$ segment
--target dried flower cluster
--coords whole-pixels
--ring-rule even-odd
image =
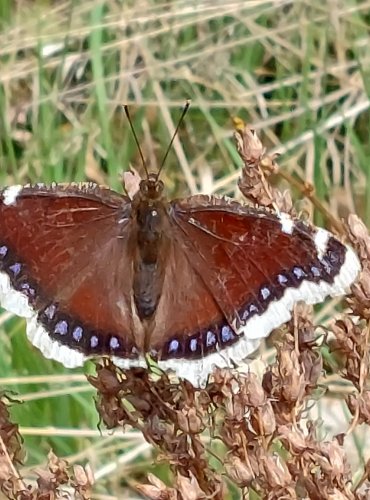
[[[343,434],[325,441],[319,439],[318,424],[305,420],[308,404],[319,397],[319,387],[324,382],[322,358],[311,316],[311,308],[297,305],[293,318],[278,341],[275,363],[268,367],[261,380],[254,373],[243,374],[226,370],[217,370],[205,390],[196,390],[187,383],[174,384],[166,374],[154,377],[144,370],[140,373],[132,371],[119,376],[111,364],[99,367],[97,377],[91,379],[99,393],[98,410],[108,427],[130,425],[142,431],[145,438],[156,447],[158,460],[166,461],[172,467],[173,479],[170,487],[151,475],[148,484],[136,487],[150,499],[178,499],[226,498],[226,492],[231,482],[238,486],[245,495],[253,491],[261,498],[272,499],[296,498],[323,499],[362,499],[370,496],[369,464],[364,467],[362,479],[355,484],[352,479],[353,474],[343,447]],[[330,344],[342,361],[341,377],[352,382],[354,389],[345,401],[354,418],[347,432],[351,432],[353,426],[363,422],[370,423],[370,393],[367,387],[369,361],[370,271],[369,258],[370,238],[364,225],[356,217],[349,220],[347,233],[363,264],[363,272],[348,301],[350,309],[331,328],[336,340]],[[254,131],[238,123],[236,135],[237,147],[245,165],[239,185],[244,195],[253,202],[271,208],[295,213],[289,193],[282,194],[267,182],[268,174],[280,172],[275,160],[266,156],[262,145]],[[331,219],[332,226],[341,230],[342,224]],[[308,187],[302,184],[302,192],[307,191]],[[310,189],[310,197],[314,198],[314,192]]]
[[[307,420],[307,409],[323,392],[325,376],[318,336],[311,320],[311,308],[297,305],[292,319],[277,341],[275,360],[260,377],[253,373],[240,373],[235,370],[216,370],[205,389],[196,389],[188,382],[174,380],[169,374],[134,368],[123,373],[107,360],[97,365],[97,375],[87,377],[97,391],[96,406],[103,422],[110,429],[121,427],[139,429],[147,441],[153,445],[156,461],[167,463],[172,471],[172,484],[166,484],[150,473],[146,484],[136,484],[137,491],[152,500],[169,500],[226,499],[230,488],[239,488],[245,499],[253,491],[259,499],[370,499],[370,461],[363,468],[362,477],[354,483],[353,473],[343,447],[345,433],[325,440],[319,438],[319,423]],[[353,215],[348,222],[347,235],[361,259],[363,270],[347,301],[348,309],[331,327],[331,349],[340,362],[340,376],[353,384],[353,392],[344,400],[353,418],[345,434],[351,433],[357,425],[370,422],[369,356],[370,284],[370,237],[365,226]],[[72,475],[66,463],[50,454],[47,469],[36,472],[38,478],[34,486],[25,486],[15,467],[23,458],[21,442],[16,425],[10,424],[4,395],[0,407],[1,466],[0,471],[0,488],[7,498],[71,498],[60,493],[68,483],[77,498],[88,498],[92,482],[89,472],[76,467]],[[274,158],[269,158],[255,132],[238,121],[236,136],[237,147],[245,165],[239,185],[242,192],[251,201],[270,208],[295,213],[289,192],[282,194],[268,183],[267,178],[272,173],[279,175],[279,168]],[[341,229],[343,225],[334,222],[332,226]],[[308,188],[302,183],[302,192]]]
[[[91,498],[91,487],[93,483],[93,478],[89,467],[84,468],[78,464],[71,468],[65,460],[61,460],[50,450],[46,467],[34,470],[35,480],[31,483],[27,483],[21,476],[17,467],[24,461],[25,453],[22,444],[22,440],[16,424],[11,423],[8,409],[8,405],[13,401],[4,393],[0,399],[0,491],[6,499],[17,500],[50,500],[65,499],[86,500]]]
[[[274,157],[268,156],[255,130],[251,129],[238,119],[234,119],[234,124],[236,128],[235,140],[238,152],[244,164],[241,177],[238,183],[240,189],[244,196],[253,203],[259,206],[264,206],[275,210],[277,209],[285,212],[294,214],[293,203],[289,191],[282,193],[276,188],[272,186],[268,183],[268,177],[272,174],[277,172],[278,166]]]
[[[322,369],[322,359],[314,338],[314,330],[305,308],[298,308],[282,343],[278,345],[276,361],[266,370],[261,380],[253,373],[242,374],[226,370],[217,370],[205,390],[197,390],[187,383],[172,383],[167,374],[154,375],[145,370],[133,370],[122,374],[110,363],[98,366],[97,377],[91,377],[90,382],[98,389],[97,409],[108,427],[130,426],[140,430],[157,451],[156,460],[168,463],[173,470],[173,482],[169,487],[153,475],[148,476],[149,483],[136,487],[145,497],[155,500],[193,500],[210,498],[225,499],[230,481],[245,492],[254,490],[262,499],[307,498],[314,500],[343,498],[356,499],[367,498],[369,485],[366,478],[356,487],[351,483],[352,473],[343,449],[341,435],[331,441],[319,441],[315,423],[302,421],[308,399],[314,395]],[[216,465],[210,466],[210,457],[218,459]]]
[[[369,356],[370,316],[370,236],[366,227],[357,216],[351,215],[348,222],[348,231],[351,242],[356,249],[362,263],[362,271],[359,278],[352,288],[352,296],[347,300],[354,314],[345,316],[336,322],[333,328],[335,336],[334,349],[341,355],[343,376],[352,382],[355,390],[346,400],[347,405],[353,417],[352,427],[363,422],[370,424],[370,395],[369,380],[370,360]]]

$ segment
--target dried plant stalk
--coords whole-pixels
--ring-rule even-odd
[[[154,445],[157,451],[157,460],[167,461],[173,472],[172,485],[166,485],[151,475],[147,485],[138,485],[138,489],[148,497],[154,499],[172,499],[225,498],[229,480],[240,488],[244,495],[253,490],[262,498],[274,499],[291,498],[366,498],[370,487],[367,470],[358,485],[352,483],[352,472],[345,454],[341,435],[329,441],[321,441],[318,436],[318,424],[304,420],[308,405],[320,392],[319,385],[322,380],[323,362],[311,316],[311,308],[297,305],[294,315],[277,344],[276,361],[268,367],[261,380],[253,373],[244,374],[227,370],[216,370],[205,390],[196,390],[187,382],[175,383],[165,374],[154,378],[145,370],[117,374],[117,370],[111,363],[98,367],[98,376],[89,379],[98,390],[97,409],[108,427],[131,426],[142,431],[146,440]],[[340,375],[353,383],[356,392],[347,398],[347,404],[354,417],[348,432],[361,422],[369,422],[370,398],[366,383],[368,376],[370,281],[369,251],[370,240],[366,229],[358,219],[351,217],[345,232],[358,252],[365,270],[348,301],[350,308],[332,327],[336,340],[335,348],[342,352],[343,366]],[[239,186],[244,195],[254,203],[295,215],[293,203],[289,193],[282,194],[268,183],[268,175],[280,171],[275,159],[268,157],[259,139],[253,130],[237,121],[236,142],[244,167]],[[330,215],[331,225],[344,232],[342,223]],[[215,456],[215,442],[218,450],[216,466],[210,466],[210,458]],[[209,436],[208,445],[201,438],[205,434]],[[312,200],[315,196],[307,187]]]

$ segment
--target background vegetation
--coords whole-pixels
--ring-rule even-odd
[[[256,129],[270,153],[279,152],[279,165],[298,179],[314,184],[317,195],[333,213],[343,217],[356,211],[366,223],[370,223],[369,48],[370,1],[333,0],[287,0],[167,1],[41,1],[1,0],[0,13],[0,186],[14,183],[92,180],[121,190],[120,174],[131,166],[141,169],[138,152],[120,105],[128,103],[145,157],[153,170],[160,163],[187,97],[193,102],[168,159],[163,176],[170,197],[203,191],[239,196],[236,186],[241,164],[232,139],[232,116],[240,116]],[[22,403],[11,406],[11,419],[20,424],[27,452],[26,467],[21,471],[26,478],[32,467],[44,464],[49,448],[72,463],[90,464],[95,473],[95,499],[140,498],[130,487],[150,470],[166,480],[168,473],[165,466],[153,465],[151,448],[138,432],[110,433],[98,429],[98,417],[94,403],[94,392],[81,370],[68,371],[45,359],[25,340],[25,322],[4,312],[0,316],[1,328],[0,388],[15,392]],[[352,388],[333,373],[327,386],[330,396],[313,409],[324,421],[320,429],[323,436],[344,431],[348,415],[341,399]],[[354,476],[364,459],[367,430],[361,427],[352,434],[349,450]],[[325,223],[306,201],[299,201],[298,208],[311,214],[316,223]],[[319,310],[316,321],[328,321],[334,306],[332,302]],[[230,498],[239,496],[231,489]]]

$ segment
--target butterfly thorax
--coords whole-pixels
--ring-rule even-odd
[[[166,229],[168,221],[167,214],[167,203],[163,194],[163,183],[153,176],[149,176],[149,178],[142,181],[138,192],[135,196],[132,203],[135,232],[136,248],[134,258],[134,300],[138,315],[142,321],[150,319],[155,312],[160,298],[163,285],[165,262],[167,257],[168,241],[166,235]]]

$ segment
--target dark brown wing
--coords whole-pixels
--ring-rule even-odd
[[[321,301],[328,295],[342,294],[354,280],[359,270],[359,263],[353,251],[343,245],[325,230],[313,228],[300,222],[294,222],[284,214],[280,216],[260,210],[255,210],[228,200],[205,196],[196,196],[188,199],[173,202],[169,213],[172,224],[173,250],[171,264],[168,268],[157,320],[160,326],[153,334],[153,343],[160,352],[163,367],[171,367],[186,378],[189,371],[195,370],[194,380],[202,380],[211,369],[211,365],[226,366],[229,358],[239,361],[254,349],[259,339],[290,318],[290,313],[295,302],[302,300],[312,304]],[[179,360],[184,360],[183,366],[179,368]]]
[[[105,353],[112,353],[130,357],[136,344],[133,335],[131,307],[129,295],[132,282],[130,253],[127,247],[130,233],[130,200],[112,191],[89,184],[47,187],[39,186],[22,188],[15,186],[2,191],[0,201],[0,266],[2,273],[2,304],[18,314],[31,316],[33,311],[38,314],[34,319],[32,329],[38,328],[38,333],[28,330],[29,337],[40,336],[39,326],[49,334],[50,340],[44,336],[36,339],[36,344],[53,358],[58,357],[54,344],[43,347],[49,340],[74,348],[86,355]],[[30,308],[24,311],[24,301],[20,295],[14,297],[7,289],[8,283],[13,290],[27,296]]]
[[[170,244],[169,254],[166,264],[164,283],[161,296],[155,316],[155,326],[151,336],[151,347],[160,354],[161,360],[170,357],[193,357],[191,350],[186,354],[183,350],[183,341],[187,342],[190,336],[219,321],[223,318],[223,313],[213,295],[197,273],[182,246],[173,238]],[[171,341],[177,337],[180,343],[177,350]]]

